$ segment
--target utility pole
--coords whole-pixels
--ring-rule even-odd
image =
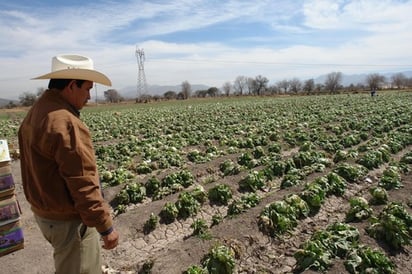
[[[138,101],[142,95],[147,93],[147,86],[144,68],[145,55],[143,49],[139,49],[136,45],[136,49],[135,54],[137,58],[138,68],[138,72],[137,91],[137,96],[136,101]]]

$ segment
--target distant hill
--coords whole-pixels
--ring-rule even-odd
[[[340,83],[344,86],[347,86],[351,84],[355,85],[359,83],[360,84],[366,84],[366,80],[369,74],[352,74],[350,75],[346,74],[342,74],[342,83]],[[314,79],[315,83],[324,83],[326,79],[327,75],[327,74],[318,77]],[[389,81],[394,74],[398,73],[400,72],[395,72],[393,73],[378,73],[381,75],[385,76],[386,80]],[[405,77],[412,77],[412,71],[405,71],[400,73],[404,74]]]
[[[17,103],[17,101],[13,100],[0,98],[0,108],[2,108],[10,103],[10,102]]]

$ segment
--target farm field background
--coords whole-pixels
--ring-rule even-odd
[[[377,271],[369,273],[412,273],[411,255],[412,199],[412,92],[381,92],[376,98],[365,94],[352,94],[285,97],[257,97],[189,100],[143,104],[131,104],[87,107],[80,114],[92,133],[105,197],[112,205],[116,226],[123,238],[115,251],[103,251],[108,273],[203,273],[201,269],[209,269],[209,273],[290,273],[294,272],[365,273],[369,267]],[[0,263],[7,273],[47,273],[52,271],[50,251],[37,229],[21,189],[16,133],[24,112],[2,112],[0,116],[1,139],[7,139],[14,157],[13,171],[23,212],[22,220],[26,241],[26,248],[11,255],[0,258]]]

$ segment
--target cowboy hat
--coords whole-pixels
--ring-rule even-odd
[[[52,58],[52,65],[51,72],[34,78],[32,79],[65,79],[86,80],[99,83],[108,86],[112,86],[110,79],[106,76],[98,71],[94,70],[93,63],[92,59],[88,57],[79,55],[71,54],[67,54],[65,55],[58,55]]]

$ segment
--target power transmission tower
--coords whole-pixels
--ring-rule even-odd
[[[137,93],[137,100],[140,99],[141,95],[147,93],[147,86],[146,79],[145,75],[144,68],[145,55],[143,49],[138,49],[136,45],[136,50],[135,54],[137,58],[138,68],[138,74]]]

